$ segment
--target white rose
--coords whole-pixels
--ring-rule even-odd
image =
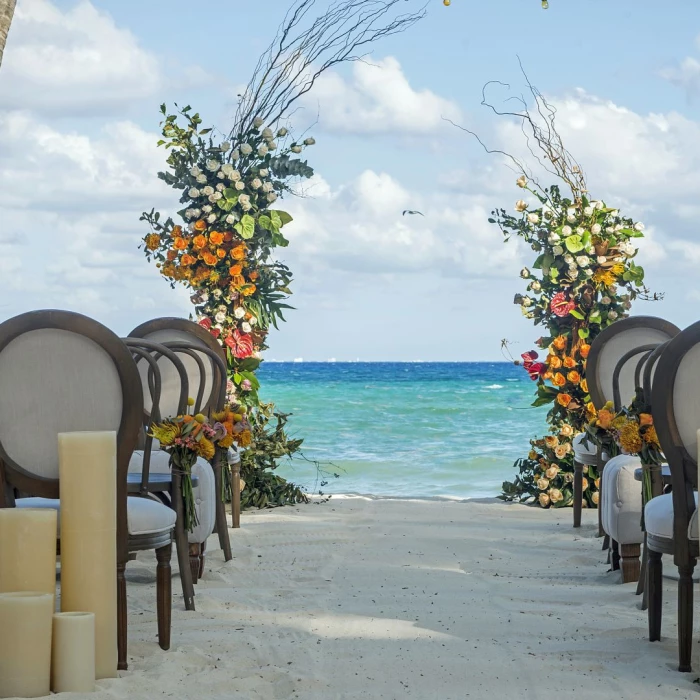
[[[222,304],[217,307],[217,311],[220,312],[226,313],[227,309],[227,307],[226,306]],[[222,295],[222,294],[221,290],[214,290],[220,292],[219,296],[215,294],[216,298],[219,299]]]
[[[235,149],[231,154],[231,158],[234,162],[235,161],[239,160],[240,156],[240,153],[238,149]]]
[[[230,142],[226,141],[220,145],[220,149],[224,152],[227,152],[231,147],[231,146]]]
[[[273,132],[269,127],[264,129],[263,130],[261,134],[262,138],[266,140],[271,140],[275,137],[274,136]]]
[[[202,303],[206,303],[209,299],[209,297],[208,293],[205,292],[201,294]]]
[[[562,228],[562,235],[566,237],[570,236],[572,234],[572,230],[570,226],[566,225]]]
[[[251,316],[251,317],[249,320],[249,322],[251,326],[255,326],[257,323],[257,319],[255,316]]]
[[[231,181],[236,182],[240,180],[241,179],[241,175],[239,171],[235,170],[233,170],[230,175],[229,177]]]
[[[200,196],[200,191],[196,188],[190,188],[188,195],[191,198],[196,198]]]
[[[251,145],[247,143],[245,143],[241,145],[240,149],[242,156],[246,156],[250,155],[253,151],[253,149]]]
[[[584,208],[584,215],[589,216],[591,216],[593,213],[593,207],[589,206],[588,206]]]
[[[223,312],[219,311],[215,316],[214,318],[217,323],[223,324],[226,320],[226,314]],[[221,290],[217,290],[215,291],[219,291]]]
[[[578,227],[576,230],[576,231],[578,235],[582,235],[585,233],[585,229],[582,227]]]
[[[285,137],[288,133],[288,130],[285,128],[283,127],[279,129],[277,133],[277,137],[281,138]]]
[[[548,240],[548,244],[553,245],[557,243],[561,240],[559,235],[555,233],[551,233],[547,240]]]
[[[591,228],[591,232],[595,235],[600,234],[602,228],[600,224],[596,223]]]
[[[202,174],[199,174],[196,179],[199,184],[203,184],[207,183],[208,180],[206,175]]]
[[[516,185],[521,188],[525,188],[527,186],[527,182],[528,182],[527,178],[525,175],[521,175],[516,181]]]
[[[603,305],[607,305],[611,304],[611,300],[609,297],[605,296],[601,298],[601,302]]]
[[[259,189],[262,185],[262,181],[258,178],[254,178],[251,183],[251,187],[254,189]]]
[[[244,308],[242,307],[237,307],[234,311],[234,315],[236,319],[240,319],[244,317],[246,312]]]
[[[225,177],[225,173],[221,171],[217,172],[217,178],[222,179],[226,178]]]
[[[530,277],[530,272],[528,268],[523,268],[520,272],[520,274],[521,278],[526,279]]]
[[[586,256],[582,255],[576,257],[576,263],[581,267],[588,267],[590,264],[590,259]]]
[[[212,211],[212,207],[209,205],[204,205],[202,209],[203,209],[204,213],[209,213]]]
[[[597,259],[597,263],[601,265],[605,264],[607,262],[607,258],[604,256],[598,256]]]
[[[528,214],[527,218],[530,223],[535,224],[539,223],[539,216],[535,213],[532,213]]]
[[[634,225],[634,229],[639,232],[641,232],[643,231],[645,227],[643,226],[645,225],[640,222],[639,222]]]
[[[207,219],[208,223],[214,223],[217,219],[217,218],[216,214],[213,214],[213,213],[209,215]]]
[[[221,184],[223,183],[218,183],[216,186],[216,190],[222,193],[225,188],[225,185]]]
[[[225,220],[227,224],[231,224],[235,223],[237,220],[237,216],[233,214],[228,214]]]
[[[277,149],[277,144],[274,140],[267,142],[267,146],[270,151],[272,151]]]
[[[232,165],[229,163],[227,163],[222,166],[221,170],[225,175],[230,177],[234,169]]]
[[[235,188],[237,191],[241,191],[245,190],[245,183],[244,183],[240,180],[235,183]]]
[[[244,212],[248,212],[252,208],[252,204],[250,202],[246,202],[248,203],[241,204],[241,208],[242,208]]]
[[[268,181],[263,184],[262,187],[263,192],[267,193],[273,191],[273,187],[272,183]]]
[[[615,232],[617,232],[623,229],[623,225],[621,224],[616,224],[614,228]]]
[[[598,210],[600,210],[604,208],[604,203],[601,201],[597,201],[595,204],[595,208]]]
[[[264,168],[259,170],[259,175],[262,177],[267,177],[269,174],[269,170]]]
[[[574,215],[567,215],[567,221],[571,223],[575,222],[576,220],[576,216]]]
[[[569,207],[567,210],[567,216],[575,216],[576,214],[576,208],[574,207]]]
[[[197,217],[201,214],[201,210],[198,208],[194,208],[196,209],[193,209],[194,216]]]
[[[264,157],[268,152],[268,147],[264,144],[262,144],[258,147],[257,152],[260,157]]]
[[[206,161],[206,168],[211,171],[214,172],[218,171],[220,167],[220,162],[214,159],[210,159]]]
[[[302,147],[297,145],[295,145],[290,148],[291,152],[295,153],[296,154],[300,154],[302,151]]]
[[[552,251],[555,256],[559,256],[563,254],[564,249],[559,245],[555,245],[552,250]]]
[[[618,316],[618,314],[614,311],[612,310],[608,312],[608,318],[612,320],[615,320]]]
[[[533,291],[537,292],[541,291],[541,283],[536,280],[532,282],[530,286],[532,290]]]
[[[277,198],[277,194],[273,192],[272,192],[267,195],[267,200],[269,203],[273,203]]]
[[[250,203],[250,199],[249,195],[243,194],[241,195],[240,195],[238,199],[238,203],[242,205],[249,205]]]
[[[605,229],[607,233],[612,234],[615,232],[615,228],[611,226],[609,226]]]
[[[524,212],[527,208],[527,203],[523,200],[518,200],[515,204],[515,210],[519,212]]]
[[[241,325],[241,328],[244,333],[250,333],[252,329],[251,325],[247,322],[243,322]]]
[[[522,298],[521,305],[524,307],[528,307],[532,305],[533,301],[532,299],[526,296]]]
[[[196,177],[201,174],[202,171],[196,166],[194,166],[190,169],[189,173],[190,171],[191,176]]]
[[[568,254],[564,256],[564,262],[571,266],[574,261],[574,259],[572,255]]]
[[[313,137],[309,137],[304,140],[304,145],[309,146],[315,145],[316,142],[314,138]]]
[[[194,210],[190,208],[188,208],[185,212],[185,217],[186,219],[190,219],[194,218],[195,214],[194,215]]]
[[[260,128],[263,124],[264,123],[263,119],[259,117],[255,117],[253,121],[253,126],[256,128]]]
[[[615,218],[619,216],[619,210],[614,210],[610,212],[610,216]]]
[[[207,196],[211,195],[214,191],[214,187],[213,189],[212,187],[208,185],[202,189],[202,193],[206,196]]]
[[[223,196],[221,192],[218,191],[213,193],[210,197],[210,201],[216,201],[221,200]]]

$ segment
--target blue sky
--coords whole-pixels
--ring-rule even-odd
[[[317,173],[307,199],[284,202],[295,217],[284,258],[296,271],[294,306],[282,331],[272,335],[270,359],[453,360],[499,359],[499,339],[510,338],[519,353],[541,334],[521,317],[511,298],[521,288],[518,271],[532,256],[518,245],[503,246],[498,230],[485,222],[495,206],[511,207],[518,194],[511,171],[443,119],[446,115],[479,132],[491,144],[515,151],[523,147],[516,130],[478,105],[487,80],[502,80],[521,93],[524,87],[516,59],[519,55],[532,81],[557,106],[564,141],[585,168],[591,192],[646,223],[649,236],[638,255],[652,288],[667,293],[661,304],[637,304],[633,312],[664,315],[682,326],[692,322],[700,295],[697,184],[700,180],[700,4],[686,0],[665,4],[643,0],[552,0],[545,12],[537,0],[452,0],[451,7],[429,0],[427,17],[407,32],[378,44],[365,63],[346,66],[320,80],[293,126],[311,129],[318,142],[308,155]],[[190,313],[185,291],[172,291],[135,249],[144,230],[137,217],[144,208],[175,209],[177,199],[155,177],[165,154],[155,148],[159,103],[191,103],[206,120],[225,130],[231,120],[238,89],[269,42],[289,2],[216,3],[205,6],[173,0],[165,3],[20,0],[0,73],[0,263],[6,293],[0,311],[6,317],[31,308],[58,306],[93,315],[123,334],[149,316]],[[423,210],[425,217],[401,217],[404,208]]]

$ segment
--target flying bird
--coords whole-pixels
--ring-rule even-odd
[[[404,210],[402,215],[406,216],[404,215],[408,214],[411,215],[415,215],[417,214],[423,216],[425,215],[422,212],[414,210]]]

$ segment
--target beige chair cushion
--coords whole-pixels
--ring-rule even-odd
[[[601,495],[601,520],[604,531],[613,539],[622,545],[643,543],[644,537],[641,527],[642,505],[642,484],[634,478],[635,470],[641,467],[641,461],[637,457],[626,455],[620,455],[608,460],[603,473]]]
[[[128,534],[134,536],[163,533],[175,528],[176,516],[175,511],[159,502],[149,499],[130,496],[127,500]],[[60,500],[33,497],[18,499],[15,504],[19,508],[51,508],[59,511],[58,526],[58,533],[60,538]]]
[[[645,509],[645,525],[646,529],[649,534],[668,539],[673,539],[673,524],[674,514],[672,494],[665,494],[654,498],[647,503]],[[696,491],[695,496],[696,509],[691,517],[688,532],[688,536],[690,540],[698,540],[698,513],[697,509],[698,495]]]

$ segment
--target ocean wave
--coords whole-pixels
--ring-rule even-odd
[[[493,385],[488,385],[484,388],[489,389],[500,389],[504,388],[503,385],[495,384],[491,384]]]

